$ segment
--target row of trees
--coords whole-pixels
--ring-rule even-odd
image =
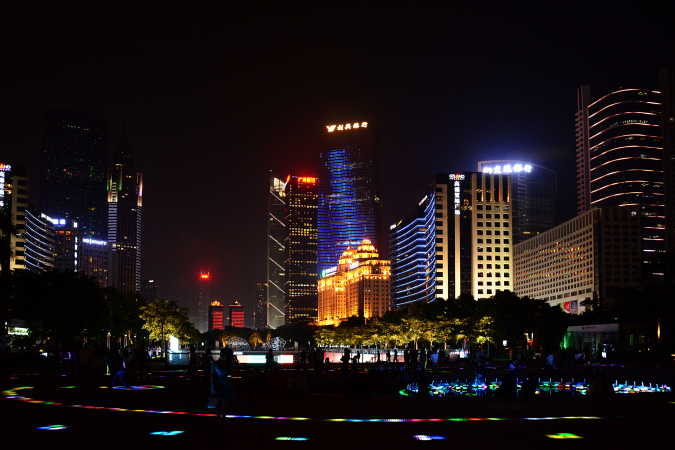
[[[500,292],[494,298],[476,301],[468,295],[453,300],[413,305],[407,308],[387,313],[384,317],[366,322],[354,317],[335,328],[331,327],[317,329],[315,333],[316,344],[323,346],[377,346],[381,348],[400,347],[407,345],[430,347],[440,344],[454,348],[463,345],[494,343],[500,345],[506,340],[508,348],[523,349],[530,345],[547,350],[559,348],[567,323],[567,315],[558,308],[554,308],[543,302],[519,297],[510,292]]]

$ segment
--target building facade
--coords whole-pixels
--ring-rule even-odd
[[[52,217],[64,217],[79,222],[83,235],[100,240],[106,236],[106,190],[107,134],[106,125],[100,121],[92,120],[84,115],[62,112],[52,112],[46,116],[46,128],[43,140],[41,165],[41,211]]]
[[[232,303],[227,306],[228,312],[228,326],[236,328],[245,328],[245,314],[244,307],[236,299]]]
[[[209,320],[209,305],[211,304],[212,288],[212,276],[210,271],[202,271],[198,274],[197,283],[197,297],[192,307],[188,308],[191,321],[197,329],[199,331],[203,333],[208,330]]]
[[[417,213],[411,217],[390,225],[391,276],[391,296],[395,306],[401,306],[411,303],[433,301],[436,297],[436,216],[436,194],[433,190],[424,196],[418,205]]]
[[[355,122],[349,123],[327,125],[325,130],[326,148],[320,155],[320,189],[318,213],[318,273],[328,268],[335,266],[346,248],[357,246],[364,239],[370,239],[379,249],[384,247],[381,229],[381,201],[378,193],[373,138],[368,122]]]
[[[376,249],[368,239],[364,239],[356,248],[347,248],[343,253],[336,266],[324,270],[323,275],[318,284],[319,303],[318,310],[319,318],[317,322],[321,325],[336,325],[352,316],[361,317],[367,319],[381,316],[391,309],[390,288],[390,262],[380,258],[379,254]]]
[[[512,222],[511,175],[470,172],[438,175],[432,192],[427,193],[419,203],[419,212],[414,218],[392,224],[390,229],[394,259],[392,270],[393,285],[392,302],[397,307],[416,302],[456,298],[463,294],[472,296],[477,299],[491,297],[501,290],[512,290]]]
[[[551,228],[557,224],[557,176],[554,171],[540,165],[516,160],[478,161],[478,172],[490,174],[504,174],[511,175],[512,185],[512,230],[513,242],[517,243],[536,235]]]
[[[110,250],[110,264],[109,277],[111,286],[126,294],[140,293],[141,287],[142,247],[143,178],[142,173],[135,171],[129,150],[123,147],[115,156],[114,163],[108,173],[107,192],[108,215],[107,238]]]
[[[273,176],[270,172],[268,182],[268,204],[266,246],[266,283],[267,287],[266,298],[266,327],[274,329],[285,324],[285,313],[286,293],[284,289],[285,277],[284,261],[286,252],[285,241],[288,233],[286,224],[284,220],[286,214],[285,183],[282,179]]]
[[[25,212],[25,229],[22,233],[25,248],[24,257],[24,268],[29,271],[38,272],[53,270],[55,266],[55,234],[53,226],[50,220],[44,214],[40,215],[35,214],[27,209]]]
[[[209,303],[208,316],[208,331],[219,330],[224,330],[226,323],[225,310],[225,306],[220,300],[214,300]]]
[[[318,235],[317,226],[318,182],[317,177],[312,177],[289,175],[285,183],[285,210],[284,221],[287,233],[284,242],[284,290],[286,295],[285,302],[285,323],[291,323],[301,321],[314,321],[317,317],[317,242]]]
[[[545,232],[516,245],[514,249],[514,281],[516,294],[546,301],[553,306],[560,305],[566,312],[581,313],[588,307],[581,302],[599,301],[604,305],[610,305],[621,289],[639,287],[641,278],[640,223],[637,211],[618,207],[608,208],[594,208]]]
[[[588,211],[592,208],[618,206],[637,211],[641,222],[642,235],[641,240],[644,279],[648,282],[663,282],[665,277],[666,235],[663,104],[663,95],[662,91],[634,88],[623,88],[612,91],[600,97],[591,97],[590,86],[582,86],[578,91],[578,109],[576,116],[577,207],[579,214]]]
[[[22,171],[14,169],[10,163],[0,162],[0,213],[11,229],[5,230],[0,229],[0,244],[4,247],[2,251],[2,260],[0,260],[0,269],[7,265],[10,271],[26,269],[25,252],[26,214],[29,204],[28,179]]]
[[[252,320],[253,324],[253,328],[258,329],[262,329],[267,327],[266,302],[266,298],[267,286],[265,282],[256,282],[256,304],[253,314]]]

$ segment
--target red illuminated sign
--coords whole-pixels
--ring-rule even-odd
[[[298,182],[301,183],[312,184],[316,184],[317,178],[315,177],[298,177]]]
[[[199,276],[200,279],[203,280],[210,280],[210,272],[201,272]]]

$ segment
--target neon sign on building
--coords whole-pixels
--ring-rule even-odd
[[[517,163],[513,164],[497,164],[493,166],[482,166],[482,172],[488,174],[500,174],[523,173],[531,173],[533,166],[527,163]]]
[[[368,128],[368,122],[362,121],[364,122],[358,122],[338,124],[332,124],[326,125],[326,129],[328,133],[332,133],[336,131],[344,131],[357,129],[364,128]]]

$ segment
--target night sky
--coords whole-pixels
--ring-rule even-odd
[[[367,120],[376,127],[386,225],[409,213],[436,172],[474,169],[477,159],[524,158],[558,170],[562,218],[574,215],[574,136],[575,88],[589,82],[597,93],[619,86],[637,85],[655,88],[657,68],[675,62],[673,18],[666,9],[625,6],[568,8],[515,9],[510,5],[469,9],[295,9],[284,4],[284,8],[219,11],[213,10],[98,11],[64,10],[6,13],[0,31],[2,42],[0,159],[25,164],[36,177],[44,112],[64,108],[93,114],[108,120],[115,136],[125,123],[139,168],[145,173],[144,248],[144,278],[158,279],[162,296],[183,301],[193,298],[197,273],[202,267],[213,271],[216,295],[254,305],[255,282],[264,279],[267,170],[316,175],[323,123],[335,120]]]

